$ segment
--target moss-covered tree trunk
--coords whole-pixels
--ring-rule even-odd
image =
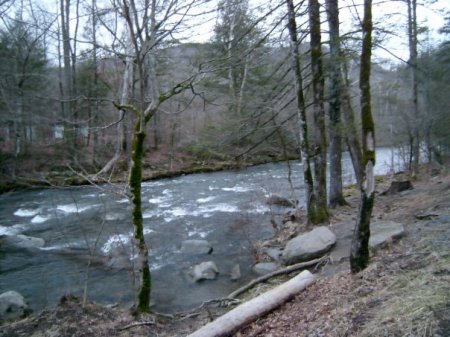
[[[364,16],[362,25],[363,37],[360,70],[360,93],[363,147],[363,163],[364,167],[362,181],[360,185],[361,197],[358,219],[354,230],[351,247],[350,264],[352,273],[356,273],[366,268],[369,262],[370,219],[372,214],[375,196],[374,194],[375,188],[374,170],[375,160],[375,146],[374,123],[371,108],[370,79],[371,71],[372,26],[372,0],[364,0]]]
[[[308,129],[306,119],[306,111],[303,90],[303,80],[300,63],[300,57],[298,49],[298,43],[297,28],[295,16],[295,9],[293,0],[286,0],[288,15],[288,27],[291,43],[291,53],[292,69],[294,73],[295,81],[295,86],[297,102],[297,108],[299,124],[300,146],[300,153],[303,166],[305,189],[306,206],[307,212],[308,222],[312,223],[314,218],[316,202],[314,192],[314,185],[310,161],[310,154],[308,138]]]
[[[309,0],[309,17],[310,35],[311,57],[312,79],[313,98],[314,142],[313,156],[314,164],[314,192],[316,200],[314,213],[311,217],[311,221],[314,225],[330,221],[327,206],[327,150],[325,126],[324,91],[324,83],[322,59],[321,38],[320,13],[320,6],[318,0]]]
[[[132,215],[132,220],[134,228],[134,235],[138,251],[138,259],[137,264],[142,278],[140,284],[138,292],[138,310],[142,312],[148,312],[150,307],[151,277],[148,256],[148,248],[145,240],[143,226],[142,206],[141,197],[142,166],[142,162],[144,151],[144,147],[145,133],[140,126],[140,122],[138,120],[133,137],[132,149],[131,168],[129,178],[129,185],[131,194],[131,198],[133,206]]]
[[[339,15],[338,0],[326,0],[326,8],[330,39],[329,44],[330,48],[329,83],[329,139],[330,179],[329,202],[330,209],[339,206],[346,205],[342,190],[343,189],[342,178],[342,166],[341,162],[342,156],[342,136],[341,113],[341,93],[342,89],[341,62],[339,23]]]

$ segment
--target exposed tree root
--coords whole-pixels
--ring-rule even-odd
[[[238,296],[253,287],[257,284],[261,283],[273,277],[290,273],[300,269],[319,264],[329,259],[328,255],[327,255],[320,258],[300,263],[295,264],[282,269],[280,269],[270,273],[257,278],[251,281],[247,284],[237,289],[231,293],[226,297],[230,298],[234,298]]]

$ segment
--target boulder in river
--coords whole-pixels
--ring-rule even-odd
[[[27,305],[23,296],[19,293],[15,291],[8,291],[0,294],[0,321],[12,320],[24,317],[29,313],[28,305]]]
[[[241,272],[239,262],[232,267],[230,275],[230,279],[233,281],[236,281],[240,279],[241,277]]]
[[[273,205],[285,207],[295,207],[297,203],[298,205],[298,200],[293,200],[283,197],[274,194],[269,196],[266,202],[269,205]]]
[[[182,242],[181,251],[181,253],[186,254],[194,254],[198,255],[205,254],[211,254],[213,250],[212,246],[208,241],[204,240],[196,239],[198,240],[186,240]]]
[[[42,247],[45,245],[45,241],[41,238],[33,237],[19,234],[21,235],[12,235],[0,236],[0,246],[3,249],[33,249],[33,248],[37,249]]]
[[[193,280],[194,281],[196,282],[207,279],[208,280],[215,280],[219,271],[216,265],[213,261],[206,261],[194,266],[190,271],[189,274]]]
[[[283,262],[288,265],[294,264],[300,262],[309,260],[320,256],[327,252],[336,243],[336,236],[329,228],[325,226],[315,228],[309,232],[299,235],[288,242],[285,247],[282,258]]]

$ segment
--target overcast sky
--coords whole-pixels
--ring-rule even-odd
[[[389,50],[389,53],[381,48],[375,48],[374,57],[386,58],[394,62],[400,61],[396,57],[406,60],[408,57],[408,41],[406,33],[407,8],[406,3],[402,0],[396,1],[390,0],[386,1],[380,0],[374,0],[373,12],[375,27],[383,28],[386,27],[396,33],[393,34],[382,35],[382,47]],[[203,5],[195,11],[200,12],[210,11],[210,15],[204,15],[197,19],[197,23],[191,22],[189,32],[183,36],[185,41],[206,42],[213,36],[213,30],[216,19],[216,15],[215,11],[217,0],[213,0],[207,5]],[[437,30],[443,26],[444,22],[442,11],[444,9],[448,10],[448,4],[449,0],[438,0],[435,4],[428,6],[419,5],[417,12],[420,25],[430,28],[428,37],[431,43],[437,43],[439,37]],[[351,25],[358,22],[358,16],[362,16],[362,4],[363,0],[340,0],[341,34],[351,29]],[[253,10],[255,16],[260,16],[265,14],[269,9],[274,7],[278,4],[280,0],[250,0],[250,9]],[[57,13],[59,0],[40,0],[36,2],[41,6],[45,6],[49,12]],[[285,14],[285,6],[282,4],[278,11],[272,16],[260,24],[268,26]],[[99,0],[98,2],[110,3],[110,0]],[[324,19],[323,30],[327,29],[324,15]],[[420,41],[424,42],[425,36],[421,36]],[[81,50],[83,45],[78,45]],[[322,4],[326,0],[320,0]],[[74,10],[71,11],[75,15]]]

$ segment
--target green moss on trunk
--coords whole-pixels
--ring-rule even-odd
[[[374,186],[373,167],[375,164],[375,151],[374,124],[371,107],[370,83],[371,67],[372,29],[372,0],[364,0],[364,17],[362,25],[363,31],[363,41],[361,57],[360,78],[360,84],[361,98],[360,96],[363,146],[362,156],[364,169],[362,179],[359,183],[361,192],[361,200],[358,220],[354,230],[351,248],[350,263],[352,273],[357,273],[366,268],[369,262],[370,220],[373,208],[374,200]]]
[[[138,294],[138,310],[142,312],[148,312],[150,308],[151,276],[148,261],[148,249],[145,240],[143,228],[142,206],[141,195],[142,167],[143,149],[145,134],[146,133],[135,131],[132,147],[132,161],[129,179],[129,183],[132,196],[133,209],[132,214],[132,220],[134,227],[134,234],[138,247],[139,255],[140,271],[142,278]]]
[[[327,223],[329,222],[329,214],[328,209],[326,206],[320,205],[317,204],[314,208],[314,209],[310,215],[310,222],[315,225]]]
[[[370,228],[370,218],[372,214],[374,199],[374,194],[367,196],[362,190],[362,192],[359,216],[357,223],[354,230],[351,249],[350,264],[352,273],[357,273],[363,270],[368,266],[370,254],[369,250]]]

